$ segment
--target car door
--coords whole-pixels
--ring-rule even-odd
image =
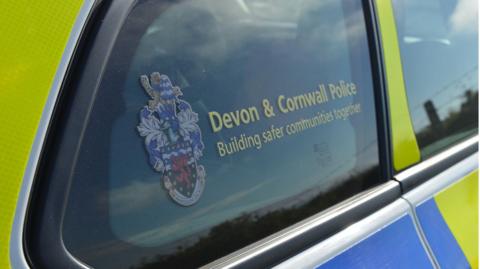
[[[418,3],[411,1],[393,1],[393,9],[395,17],[399,46],[409,110],[415,138],[419,147],[418,163],[396,175],[406,193],[404,197],[414,206],[417,220],[439,267],[444,268],[478,268],[478,262],[478,152],[478,52],[478,29],[473,26],[478,17],[475,11],[478,5],[475,1],[425,1]]]

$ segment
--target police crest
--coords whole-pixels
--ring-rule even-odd
[[[168,76],[155,72],[148,77],[144,74],[140,78],[140,83],[151,99],[140,111],[140,124],[136,127],[140,135],[145,138],[144,144],[149,157],[150,164],[154,170],[160,173],[164,185],[170,196],[174,201],[183,206],[190,206],[197,202],[201,195],[205,186],[205,179],[206,175],[204,167],[196,163],[201,158],[204,147],[202,140],[201,131],[198,125],[198,115],[193,112],[189,103],[179,98],[182,94],[181,89],[172,85]]]

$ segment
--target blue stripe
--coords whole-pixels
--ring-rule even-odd
[[[434,199],[430,199],[418,206],[416,210],[419,221],[426,238],[441,268],[471,268],[464,254],[440,212]]]
[[[317,268],[325,269],[330,268],[391,268],[434,268],[419,238],[411,217],[407,215],[389,225],[337,256]]]

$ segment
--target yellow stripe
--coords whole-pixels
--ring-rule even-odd
[[[478,170],[476,170],[457,183],[440,193],[434,197],[439,209],[450,229],[466,256],[472,268],[478,268]]]
[[[399,171],[420,161],[420,152],[418,147],[409,112],[404,82],[402,66],[396,28],[395,20],[391,0],[376,0],[376,4],[382,40],[384,61],[386,76],[389,101],[390,123],[392,136],[393,160],[395,170]]]
[[[34,1],[24,0],[2,1],[0,12],[0,136],[0,268],[9,268],[9,243],[16,202],[21,182],[42,111],[58,65],[75,19],[82,4],[82,0],[38,0]]]

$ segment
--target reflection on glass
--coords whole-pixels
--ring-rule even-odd
[[[478,41],[478,17],[477,10],[478,0],[426,0],[422,1],[408,0],[394,0],[394,7],[403,65],[406,87],[411,115],[417,138],[423,157],[428,157],[476,133],[478,129]]]
[[[150,1],[138,4],[128,18],[117,42],[95,103],[77,164],[64,226],[65,245],[74,255],[90,265],[101,268],[189,268],[208,263],[291,225],[380,182],[374,98],[364,18],[360,2],[344,1],[285,0],[279,1],[255,0],[201,0],[181,2],[165,7]],[[197,204],[184,208],[171,201],[161,182],[161,175],[150,166],[143,142],[136,129],[139,112],[148,99],[139,82],[139,76],[157,71],[168,76],[183,92],[182,99],[188,102],[199,116],[198,122],[205,147],[201,161],[207,173],[205,190]],[[276,111],[277,116],[213,132],[208,116],[209,111],[224,113],[254,106],[261,111],[264,98],[276,102],[278,96],[299,96],[325,86],[330,91],[330,87],[347,84],[356,85],[356,94],[286,113]],[[225,156],[219,156],[217,142],[229,143],[235,137],[250,136],[287,125],[328,111],[336,111],[331,122],[321,125]],[[349,117],[339,109],[356,104],[362,109]]]

